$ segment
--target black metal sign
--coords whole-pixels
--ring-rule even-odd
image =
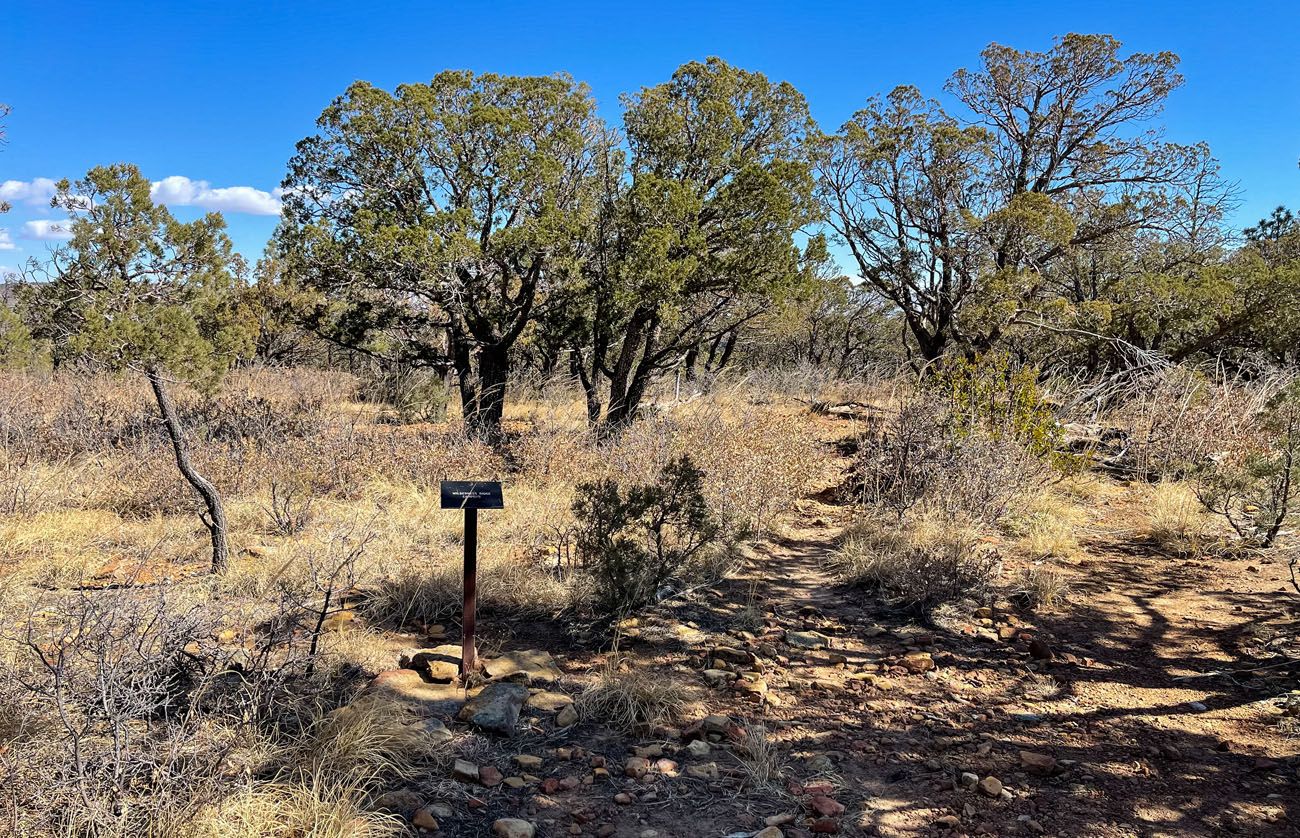
[[[441,481],[441,509],[503,509],[503,500],[501,483],[494,481]]]
[[[503,509],[503,500],[501,483],[493,481],[441,481],[441,508],[446,509],[464,509],[464,589],[462,623],[462,652],[461,671],[462,677],[476,668],[475,628],[476,623],[477,551],[477,521],[479,509]]]

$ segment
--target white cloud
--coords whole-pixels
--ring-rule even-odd
[[[49,220],[45,219],[26,221],[23,226],[21,235],[23,238],[44,241],[65,241],[71,238],[71,234],[68,228],[68,219]]]
[[[0,184],[0,202],[24,203],[34,206],[48,206],[56,191],[55,181],[49,178],[38,177],[29,182],[13,180],[7,180]]]
[[[207,210],[258,215],[279,215],[281,207],[278,195],[248,186],[239,186],[212,188],[207,181],[195,180],[182,176],[170,176],[152,184],[151,195],[155,201],[175,206],[192,206]]]
[[[0,228],[0,251],[8,251],[15,250],[16,246],[12,240],[8,228]]]
[[[170,176],[152,183],[151,194],[155,201],[174,206],[190,206],[212,211],[258,215],[280,215],[282,191],[278,188],[270,192],[247,186],[212,187],[208,181],[191,179],[183,176]],[[39,177],[29,181],[8,180],[0,183],[0,203],[25,204],[32,206],[48,206],[57,189],[54,179]]]

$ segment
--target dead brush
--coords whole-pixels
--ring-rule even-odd
[[[270,498],[268,504],[263,507],[270,520],[270,531],[274,534],[286,537],[296,535],[304,531],[312,520],[314,498],[304,486],[273,480],[270,485]]]
[[[576,705],[582,717],[599,721],[609,728],[629,733],[646,730],[658,724],[671,723],[683,715],[687,704],[681,694],[681,687],[658,672],[632,669],[616,651],[602,668],[595,681],[579,695]]]
[[[984,601],[991,599],[1002,571],[1001,556],[981,535],[971,522],[949,519],[943,516],[928,516],[911,521],[902,527],[887,527],[876,521],[865,522],[850,530],[828,562],[830,570],[846,582],[876,590],[888,601],[899,606],[922,609],[965,599]]]

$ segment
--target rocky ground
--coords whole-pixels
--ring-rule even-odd
[[[444,777],[387,795],[381,805],[406,816],[422,834],[449,836],[678,836],[925,835],[1125,836],[1300,835],[1300,741],[1282,721],[1300,669],[1261,652],[1260,628],[1297,617],[1284,560],[1191,561],[1154,552],[1138,535],[1133,498],[1119,486],[1094,502],[1097,524],[1082,554],[1067,565],[1075,589],[1066,604],[1049,613],[1024,612],[1008,601],[969,613],[947,612],[924,624],[887,608],[868,593],[839,587],[822,566],[848,514],[829,490],[804,501],[777,527],[778,536],[754,547],[742,572],[713,587],[692,592],[623,625],[617,652],[627,670],[648,671],[677,689],[687,709],[682,721],[625,736],[580,710],[574,699],[611,660],[554,626],[511,623],[508,615],[485,615],[501,652],[487,658],[483,678],[464,690],[453,680],[458,646],[436,646],[438,638],[406,638],[420,648],[402,654],[399,668],[379,675],[358,702],[390,702],[415,713],[435,741],[477,731]]]

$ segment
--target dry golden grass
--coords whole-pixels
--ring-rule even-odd
[[[304,783],[274,783],[260,784],[243,790],[201,813],[189,834],[197,838],[388,838],[409,833],[405,821],[397,816],[370,811],[366,808],[364,796],[353,789],[308,782]]]
[[[655,725],[670,723],[682,717],[688,705],[681,686],[659,672],[631,668],[616,651],[600,670],[594,682],[589,685],[578,698],[576,706],[583,717],[593,719],[610,728],[628,732],[643,731]]]
[[[303,655],[311,608],[321,600],[315,569],[344,535],[367,546],[355,564],[355,619],[332,621],[320,638],[307,690],[278,708],[273,730],[232,715],[213,722],[233,743],[228,765],[217,766],[184,812],[156,794],[157,807],[136,806],[129,828],[163,837],[251,838],[256,835],[368,838],[402,833],[399,821],[371,812],[372,796],[395,780],[444,776],[451,748],[430,740],[412,720],[360,703],[329,714],[329,708],[353,694],[336,675],[373,673],[392,666],[403,642],[392,631],[453,620],[461,601],[461,515],[439,509],[438,480],[463,476],[505,481],[507,507],[480,518],[480,606],[503,613],[552,615],[568,608],[581,611],[593,601],[591,577],[575,560],[572,500],[577,483],[608,477],[645,484],[673,457],[688,452],[705,472],[705,494],[729,536],[690,572],[712,577],[732,567],[740,535],[769,527],[775,515],[819,479],[828,461],[799,407],[735,390],[652,406],[645,420],[610,438],[589,432],[582,401],[572,389],[552,386],[510,403],[508,450],[496,453],[458,431],[454,411],[443,424],[388,425],[381,406],[359,401],[356,379],[343,375],[288,371],[239,371],[230,377],[214,403],[179,388],[175,395],[198,465],[222,490],[231,527],[231,567],[218,577],[207,574],[209,543],[190,489],[179,479],[146,387],[133,377],[0,375],[0,480],[15,493],[8,507],[0,494],[0,609],[15,615],[29,614],[40,597],[59,597],[74,588],[151,592],[165,587],[182,607],[205,609],[211,620],[191,646],[244,664],[278,626],[288,625],[295,655]],[[598,676],[579,702],[588,716],[625,729],[674,720],[687,711],[689,691],[651,673],[620,671],[615,662]],[[273,491],[292,484],[312,500],[301,526],[279,526],[271,513]],[[68,820],[36,811],[26,834],[49,835],[70,829]],[[46,747],[29,755],[59,766],[67,751],[53,727]],[[33,729],[29,714],[0,712],[0,730]],[[13,708],[30,706],[20,691],[0,698]],[[320,702],[320,719],[299,728],[313,703]],[[455,750],[472,756],[474,742],[456,740]],[[100,823],[95,834],[113,835],[113,824]],[[115,792],[96,789],[97,806]]]
[[[1162,482],[1151,487],[1145,499],[1149,537],[1163,549],[1177,554],[1198,555],[1204,548],[1209,535],[1209,521],[1200,502],[1191,487],[1182,482]]]
[[[771,736],[765,727],[755,724],[744,725],[744,734],[734,745],[732,752],[744,772],[746,781],[749,786],[760,789],[773,789],[779,787],[783,778],[784,764],[783,753],[779,744]]]
[[[1066,484],[1072,488],[1050,487],[1032,497],[1003,523],[1003,530],[1015,538],[1016,550],[1032,560],[1073,557],[1081,551],[1077,533],[1087,520],[1086,510],[1081,504],[1081,488],[1090,484],[1076,480]],[[1090,496],[1091,490],[1084,490],[1084,496]]]

